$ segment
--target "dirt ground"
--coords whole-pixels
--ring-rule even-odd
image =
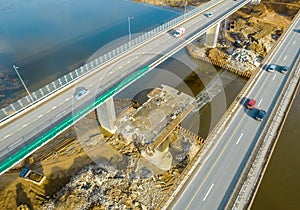
[[[0,176],[0,209],[17,209],[17,205],[26,204],[31,209],[39,209],[44,202],[44,200],[52,196],[62,188],[67,183],[71,180],[71,177],[84,167],[91,164],[93,162],[87,154],[81,144],[77,139],[77,135],[74,128],[71,128],[48,143],[37,151],[31,156],[25,159],[22,163]],[[46,176],[46,180],[40,185],[36,184],[18,176],[23,167],[27,167]],[[123,100],[122,103],[116,103],[118,107],[119,112],[129,106],[130,100]],[[93,112],[89,117],[92,118],[94,114]]]
[[[26,204],[29,209],[41,209],[45,201],[55,198],[57,193],[68,183],[76,173],[85,167],[91,165],[93,161],[86,153],[80,142],[76,140],[76,133],[74,129],[70,129],[56,138],[36,152],[30,157],[25,160],[19,165],[4,174],[0,176],[0,209],[15,209],[22,204]],[[264,57],[268,51],[268,46],[264,43],[274,43],[276,40],[288,26],[291,20],[300,8],[300,1],[284,0],[286,1],[261,1],[264,3],[257,6],[248,6],[240,10],[228,19],[228,30],[224,35],[225,39],[224,43],[234,43],[236,39],[244,40],[243,46],[247,46],[253,51]],[[18,176],[22,167],[27,167],[46,176],[46,180],[40,185],[36,184]],[[211,51],[210,56],[219,58],[225,55],[221,47]],[[175,6],[176,1],[163,1],[147,0],[137,0],[147,2],[163,5],[173,2]],[[197,5],[200,1],[188,1],[190,4]],[[99,131],[92,131],[94,135],[99,135]]]
[[[31,156],[27,158],[18,166],[0,176],[0,209],[22,209],[26,206],[31,209],[105,209],[112,204],[116,210],[124,207],[136,209],[153,209],[158,203],[172,184],[174,180],[184,168],[188,162],[200,148],[198,139],[193,136],[182,134],[182,130],[173,133],[170,139],[173,143],[171,144],[169,149],[172,154],[173,158],[172,168],[167,171],[163,171],[145,159],[139,157],[132,144],[121,146],[119,141],[111,139],[103,130],[99,129],[95,113],[91,113],[87,117],[80,121],[72,128],[68,130],[38,150]],[[44,175],[47,178],[39,184],[20,177],[19,174],[23,167],[27,167],[34,171]],[[129,99],[115,101],[117,116],[132,103]],[[117,147],[123,147],[117,152]],[[131,158],[127,159],[131,154]]]

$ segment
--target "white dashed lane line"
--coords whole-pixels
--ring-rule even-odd
[[[212,184],[209,189],[204,198],[203,197],[203,201],[205,201],[212,189],[214,185],[215,184]]]
[[[244,134],[242,132],[236,143],[237,144],[238,144]]]
[[[3,138],[3,140],[11,136],[11,134],[9,134],[7,135]]]
[[[260,99],[259,103],[258,104],[259,107],[261,103],[263,99],[264,98]]]

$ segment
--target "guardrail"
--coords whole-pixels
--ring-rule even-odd
[[[295,72],[295,70],[293,76],[290,76],[282,90],[285,94],[280,95],[274,108],[274,110],[278,110],[272,113],[269,119],[270,119],[266,125],[249,160],[237,185],[233,194],[232,199],[228,204],[228,209],[239,208],[239,203],[242,199],[243,195],[245,198],[244,192],[249,185],[251,186],[249,193],[245,201],[245,205],[242,209],[248,208],[248,207],[253,200],[254,193],[255,194],[264,173],[275,144],[279,131],[278,127],[283,126],[282,121],[285,115],[278,116],[278,113],[285,113],[287,107],[291,105],[291,101],[292,97],[285,96],[288,94],[292,96],[291,92],[295,93],[296,89],[290,90],[291,81],[295,76],[296,73],[298,74],[297,78],[299,78],[300,70],[300,61],[298,58],[298,63],[295,69],[296,71],[298,68],[298,72]],[[262,161],[261,166],[262,167],[258,167],[258,160]],[[258,170],[258,176],[253,175],[255,170]],[[283,100],[289,100],[289,103],[283,105],[281,104],[286,102]],[[298,85],[294,85],[294,87],[299,86],[299,80],[298,81]],[[249,184],[252,180],[253,185]],[[245,190],[242,189],[245,188]]]
[[[88,113],[95,109],[99,104],[101,104],[117,92],[121,90],[126,84],[130,84],[132,82],[137,78],[139,78],[146,74],[150,69],[148,65],[147,65],[133,73],[134,74],[129,75],[123,80],[107,90],[93,101],[93,103],[87,105],[71,116],[67,118],[52,128],[48,130],[32,142],[27,144],[17,152],[12,155],[3,161],[0,165],[0,175],[6,171],[11,167],[22,160],[30,154],[38,149],[45,144],[49,140],[63,132],[65,128],[71,125],[79,120]],[[10,151],[10,148],[1,149],[0,154],[2,153],[4,154],[6,150]]]
[[[213,146],[217,142],[218,138],[224,131],[232,120],[232,116],[236,113],[236,110],[239,106],[239,101],[248,94],[251,89],[253,85],[261,76],[263,72],[259,70],[265,67],[265,65],[271,58],[281,43],[281,41],[289,34],[287,29],[283,35],[278,39],[276,43],[272,48],[269,53],[264,59],[261,64],[251,76],[236,98],[229,107],[223,115],[207,138],[206,140],[189,165],[185,168],[181,174],[176,180],[173,185],[166,194],[166,195],[162,200],[157,206],[156,209],[168,209],[169,205],[171,205],[172,201],[177,195],[177,194],[181,189],[182,187],[190,177],[196,168],[201,166],[202,162],[205,158],[210,152]],[[291,30],[291,25],[288,30]]]
[[[65,75],[52,82],[41,88],[31,93],[33,100],[32,102],[29,96],[24,97],[13,103],[5,107],[0,110],[0,123],[20,113],[31,106],[53,94],[59,90],[65,87],[86,75],[100,68],[100,67],[134,49],[158,36],[167,31],[173,28],[194,17],[208,9],[219,3],[224,0],[214,0],[207,3],[201,7],[193,9],[145,33],[118,47],[93,60]]]

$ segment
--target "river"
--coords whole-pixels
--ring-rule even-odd
[[[129,30],[129,20],[131,24],[131,34],[143,32],[179,15],[182,11],[173,9],[150,6],[145,4],[138,4],[132,1],[124,0],[78,0],[75,2],[71,0],[1,0],[0,7],[0,72],[4,70],[13,72],[12,64],[19,67],[19,71],[30,91],[37,89],[84,64],[92,54],[107,43],[124,36],[128,36]]]
[[[128,22],[130,19],[132,34],[143,32],[179,15],[182,11],[168,8],[156,7],[127,0],[21,0],[1,0],[0,7],[0,71],[13,71],[12,64],[17,65],[22,76],[31,91],[44,85],[85,63],[94,52],[108,43],[128,35]],[[223,83],[223,90],[207,105],[194,115],[193,124],[190,118],[186,127],[201,136],[206,137],[215,124],[238,93],[245,83],[246,80],[202,62],[196,62],[188,57],[184,49],[159,67],[159,71],[152,72],[118,96],[120,97],[131,97],[143,88],[158,86],[162,83],[178,87],[179,90],[195,93],[207,86],[211,80],[217,76]],[[300,145],[299,119],[300,115],[300,96],[298,95],[292,108],[291,112],[281,136],[254,204],[253,209],[297,209],[298,194],[300,173],[298,152]]]
[[[298,210],[299,208],[300,170],[299,166],[300,136],[300,131],[299,127],[300,123],[300,96],[299,91],[294,101],[281,134],[278,141],[263,179],[251,209],[256,210],[266,210],[264,209],[280,210],[284,209],[291,210]]]

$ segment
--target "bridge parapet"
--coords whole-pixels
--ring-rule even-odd
[[[295,67],[293,72],[286,81],[285,86],[282,91],[285,94],[281,94],[279,97],[267,124],[263,132],[258,141],[255,149],[252,153],[251,157],[246,167],[240,182],[239,183],[235,192],[235,199],[231,200],[230,204],[228,209],[249,209],[251,206],[258,189],[258,187],[262,179],[278,139],[280,133],[287,115],[287,110],[289,110],[296,92],[299,87],[300,69],[300,60],[299,58],[297,64]],[[298,50],[298,56],[300,53]]]
[[[31,93],[34,101],[30,100],[29,96],[26,96],[11,104],[5,107],[0,110],[0,123],[12,118],[17,115],[21,114],[25,110],[30,109],[33,105],[38,103],[44,99],[50,96],[58,93],[64,88],[71,85],[76,81],[82,79],[89,74],[96,71],[102,66],[106,64],[116,58],[120,57],[147,42],[167,31],[174,28],[190,19],[207,10],[221,2],[218,0],[213,0],[205,4],[201,7],[193,9],[143,34],[133,39],[95,59],[78,68],[54,81],[39,89]]]

